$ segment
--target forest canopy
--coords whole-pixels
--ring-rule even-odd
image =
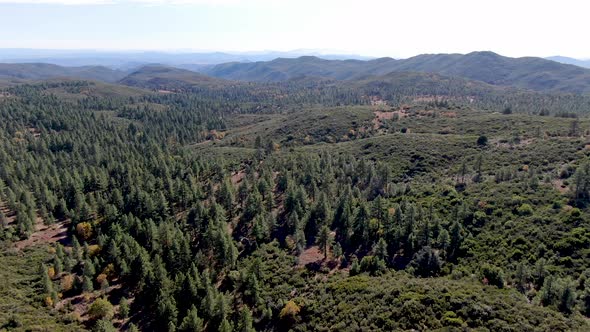
[[[464,92],[455,80],[427,93],[423,85],[370,83],[363,89],[329,81],[297,80],[273,83],[195,86],[172,91],[126,90],[90,82],[69,80],[12,86],[0,93],[0,263],[14,267],[3,272],[8,280],[24,280],[0,289],[0,329],[28,329],[50,321],[54,330],[136,331],[431,330],[451,328],[490,330],[586,330],[590,313],[590,227],[587,208],[590,201],[589,121],[585,116],[587,97],[573,95],[560,99],[551,94],[488,93],[487,86]],[[422,75],[402,77],[406,81],[424,79]],[[557,112],[568,108],[573,117]]]

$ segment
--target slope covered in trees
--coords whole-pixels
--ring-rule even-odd
[[[28,268],[5,271],[12,287],[0,288],[0,328],[27,330],[38,326],[31,317],[37,309],[46,325],[58,330],[91,329],[98,331],[250,331],[487,329],[498,330],[587,330],[590,313],[590,225],[588,221],[590,170],[590,122],[579,109],[579,117],[563,117],[527,110],[526,105],[491,113],[452,96],[455,83],[469,88],[469,81],[450,79],[436,75],[406,74],[365,81],[360,86],[347,88],[332,81],[303,79],[273,84],[245,84],[184,87],[176,93],[98,86],[76,81],[20,85],[2,91],[0,102],[0,261]],[[504,90],[481,83],[481,99],[490,91],[511,98]],[[436,98],[409,89],[434,90]]]
[[[496,85],[523,88],[539,91],[578,93],[590,93],[590,69],[560,63],[540,58],[529,57],[525,58],[509,58],[490,52],[474,52],[465,55],[455,54],[427,54],[399,60],[384,58],[366,61],[354,60],[327,60],[314,57],[302,57],[295,59],[278,59],[266,62],[220,64],[205,70],[207,74],[221,78],[254,81],[281,81],[300,76],[310,76],[331,78],[341,80],[354,80],[369,75],[383,75],[393,72],[420,72],[435,73],[448,76],[455,76]]]
[[[196,73],[188,70],[165,66],[155,65],[148,65],[140,68],[122,79],[119,83],[126,85],[152,89],[165,89],[176,90],[192,86],[207,85],[222,85],[226,83],[222,80]]]
[[[51,64],[41,63],[17,63],[13,64],[5,63],[0,63],[0,80],[40,80],[56,78],[73,78],[95,80],[107,82],[115,82],[125,76],[125,72],[111,69],[106,67],[100,66],[65,67]]]

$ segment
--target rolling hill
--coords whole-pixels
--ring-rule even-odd
[[[492,52],[474,52],[465,55],[457,54],[425,54],[406,59],[381,58],[366,61],[362,60],[331,60],[310,56],[295,58],[278,58],[274,60],[245,63],[241,62],[232,62],[211,66],[197,66],[179,65],[175,67],[160,65],[149,65],[142,67],[131,73],[100,66],[68,67],[39,63],[13,64],[0,64],[0,82],[4,84],[15,83],[31,80],[41,80],[66,77],[120,83],[126,85],[152,89],[167,89],[174,90],[188,87],[220,85],[226,84],[225,80],[260,82],[281,82],[305,77],[324,78],[345,81],[356,81],[393,72],[413,72],[434,73],[446,76],[463,78],[498,86],[505,86],[547,92],[590,94],[590,69],[535,57],[513,58],[501,56]]]
[[[512,58],[501,56],[492,52],[474,52],[465,55],[455,54],[427,54],[401,60],[382,58],[368,61],[352,60],[327,60],[308,56],[295,59],[278,59],[267,62],[221,64],[203,71],[207,74],[220,78],[253,81],[280,81],[303,75],[324,77],[342,80],[353,80],[372,75],[382,75],[392,72],[423,72],[462,77],[495,85],[510,86],[540,91],[576,93],[590,93],[590,70],[541,58],[528,57],[522,58]]]
[[[536,91],[519,87],[493,84],[464,77],[417,71],[395,71],[378,75],[357,74],[354,79],[344,79],[343,73],[352,73],[359,60],[333,61],[307,57],[301,60],[310,64],[295,68],[292,76],[268,70],[265,75],[271,83],[256,82],[230,81],[212,77],[186,70],[158,65],[142,67],[119,82],[124,85],[154,90],[179,91],[187,91],[196,89],[211,96],[223,94],[224,98],[233,98],[237,95],[256,103],[261,98],[270,98],[278,102],[284,103],[285,98],[293,98],[302,103],[307,103],[313,100],[332,100],[340,98],[340,102],[357,102],[361,100],[368,102],[383,101],[392,106],[423,101],[445,100],[459,104],[490,110],[501,111],[509,105],[515,112],[538,113],[542,110],[554,113],[571,112],[587,108],[590,103],[590,98],[584,95],[566,94],[556,91]],[[380,59],[380,61],[369,61],[373,66],[369,72],[381,72],[383,63],[397,60],[389,59]],[[288,58],[273,62],[289,62]],[[339,79],[325,78],[336,75]],[[346,101],[338,96],[348,96]],[[276,75],[284,75],[279,79]],[[323,62],[326,66],[320,67]]]
[[[124,85],[150,89],[159,90],[175,90],[198,86],[216,86],[226,84],[224,80],[208,76],[184,69],[159,65],[149,65],[140,68],[129,75],[120,80],[119,83]]]
[[[41,63],[20,63],[16,64],[0,63],[0,81],[14,81],[14,82],[30,80],[43,80],[57,78],[68,78],[87,79],[108,82],[116,82],[125,76],[125,72],[117,70],[113,70],[106,67],[100,66],[66,67],[51,64]]]

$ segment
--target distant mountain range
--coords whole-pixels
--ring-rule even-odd
[[[492,52],[474,52],[465,55],[457,54],[427,54],[401,60],[382,58],[367,61],[353,60],[329,60],[308,56],[292,59],[281,58],[266,62],[244,63],[226,63],[203,69],[203,73],[220,78],[251,81],[281,81],[300,76],[311,76],[324,77],[342,80],[353,80],[372,75],[382,75],[393,72],[425,72],[465,78],[484,82],[493,85],[510,86],[540,91],[583,93],[590,93],[590,70],[575,66],[535,57],[513,58],[501,56]]]
[[[297,50],[286,52],[269,51],[263,52],[230,53],[222,52],[155,52],[151,51],[141,52],[134,52],[114,51],[110,52],[102,51],[48,50],[20,49],[0,49],[0,62],[9,63],[46,63],[64,66],[79,66],[98,65],[127,70],[154,63],[180,67],[192,70],[198,69],[204,66],[230,62],[240,62],[269,61],[280,57],[287,58],[294,58],[306,55],[312,55],[331,60],[348,59],[368,60],[373,58],[358,55],[346,54],[326,54],[311,50]]]
[[[5,84],[31,80],[41,80],[65,77],[100,81],[152,89],[179,88],[202,84],[226,84],[226,80],[256,82],[278,82],[304,78],[309,79],[323,79],[358,82],[393,73],[417,73],[436,74],[446,78],[459,78],[465,80],[462,84],[486,83],[488,85],[525,89],[543,92],[590,94],[590,69],[536,57],[513,58],[501,56],[492,52],[475,52],[464,55],[458,54],[427,54],[400,60],[385,58],[362,60],[355,59],[339,60],[324,59],[314,56],[304,56],[296,58],[279,58],[269,61],[245,62],[231,62],[214,65],[174,65],[153,64],[125,69],[115,69],[104,66],[87,66],[69,67],[43,63],[0,64],[0,82]],[[437,78],[435,82],[445,82],[445,79]]]

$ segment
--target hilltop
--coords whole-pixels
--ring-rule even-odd
[[[133,72],[119,81],[120,84],[137,87],[160,90],[176,90],[196,86],[201,86],[222,85],[226,83],[224,80],[215,78],[194,72],[189,70],[160,65],[150,65],[144,66]]]

